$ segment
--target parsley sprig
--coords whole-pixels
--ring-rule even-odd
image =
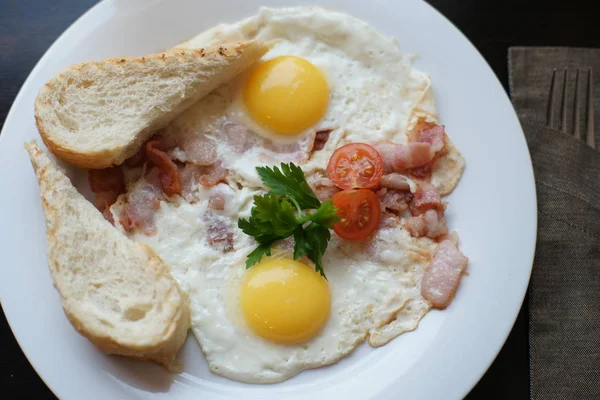
[[[314,262],[316,271],[325,277],[322,262],[322,258],[331,237],[330,230],[334,223],[338,222],[337,210],[330,200],[321,203],[308,184],[301,168],[292,163],[287,164],[282,163],[280,167],[256,167],[263,183],[271,189],[266,194],[254,196],[254,202],[249,219],[239,219],[238,226],[246,234],[253,237],[260,244],[247,256],[246,267],[249,268],[260,261],[264,255],[271,256],[271,247],[276,241],[293,236],[294,240],[294,247],[293,258],[297,259],[305,255]]]

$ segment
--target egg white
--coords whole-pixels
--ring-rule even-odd
[[[365,23],[348,15],[315,7],[274,9],[262,8],[257,15],[236,23],[220,25],[179,46],[185,48],[199,48],[226,42],[255,39],[275,43],[262,60],[288,55],[305,58],[321,70],[326,77],[330,90],[329,104],[325,117],[313,126],[291,137],[278,135],[254,121],[247,112],[241,96],[247,73],[221,87],[186,111],[166,128],[171,136],[189,130],[211,137],[219,146],[219,154],[228,169],[245,185],[260,188],[261,184],[254,167],[266,164],[261,151],[247,151],[242,154],[232,151],[222,136],[223,124],[228,121],[242,124],[260,136],[281,144],[297,142],[304,157],[300,163],[307,173],[324,168],[332,152],[342,143],[393,140],[401,143],[406,141],[405,133],[413,109],[419,105],[430,89],[430,77],[412,67],[413,57],[402,55],[394,39],[382,36]],[[308,139],[311,133],[333,129],[324,149],[310,154],[311,143]],[[289,155],[273,152],[267,159],[267,163],[276,164],[290,161]],[[435,112],[434,102],[430,111]]]
[[[360,242],[346,242],[334,236],[323,259],[331,293],[331,313],[323,329],[309,341],[295,345],[284,345],[271,342],[256,335],[247,325],[243,317],[239,300],[240,287],[245,271],[245,257],[256,245],[251,238],[235,228],[237,219],[248,215],[252,197],[259,192],[247,188],[228,190],[225,211],[213,211],[208,208],[208,198],[215,189],[199,189],[198,202],[190,204],[177,197],[170,202],[163,202],[155,217],[157,234],[152,236],[136,233],[130,235],[134,240],[149,245],[172,269],[174,276],[189,295],[192,312],[192,328],[206,356],[211,372],[236,380],[251,383],[273,383],[289,378],[306,369],[332,364],[349,353],[366,338],[372,346],[382,345],[403,332],[413,330],[430,307],[420,294],[420,282],[424,268],[435,245],[432,241],[412,239],[400,226],[382,229],[371,239]],[[226,253],[209,245],[206,239],[206,213],[210,213],[229,226],[234,234],[234,250]],[[273,250],[273,257],[292,257],[291,249],[281,248]]]
[[[278,40],[264,59],[285,55],[303,56],[324,72],[330,87],[330,100],[326,116],[314,126],[292,138],[278,136],[251,120],[240,98],[245,75],[219,88],[183,113],[167,127],[167,134],[174,136],[190,130],[215,142],[219,159],[230,172],[227,189],[198,187],[194,205],[176,196],[163,203],[155,218],[157,232],[153,237],[131,232],[132,239],[150,245],[172,269],[174,276],[189,295],[192,309],[192,328],[213,372],[242,382],[263,383],[278,382],[291,377],[306,369],[332,364],[349,353],[365,339],[373,346],[380,346],[404,332],[414,329],[431,306],[421,297],[419,289],[424,267],[430,259],[435,243],[426,238],[414,239],[400,225],[380,229],[373,238],[359,242],[347,242],[333,236],[323,260],[331,291],[331,313],[324,327],[313,339],[298,345],[282,345],[270,342],[254,334],[245,323],[239,302],[239,289],[245,270],[245,257],[257,244],[237,228],[237,218],[248,216],[254,194],[263,193],[262,184],[255,170],[256,166],[290,161],[291,155],[254,146],[239,153],[224,136],[224,130],[234,126],[243,126],[254,132],[257,139],[267,138],[279,146],[295,142],[306,157],[300,164],[307,175],[324,170],[332,152],[343,143],[389,140],[401,143],[407,142],[405,133],[419,113],[434,119],[436,109],[428,76],[412,67],[412,58],[401,53],[394,39],[382,36],[362,21],[347,15],[314,7],[274,9],[263,8],[254,16],[234,24],[220,25],[181,45],[190,49],[220,43],[247,39]],[[225,253],[207,243],[206,213],[227,225],[233,233],[234,250]],[[324,149],[310,155],[310,134],[324,129],[333,129]],[[216,211],[208,209],[208,199],[215,189],[228,194],[224,211]],[[462,167],[460,154],[452,152],[457,167],[446,175],[434,175],[435,179],[459,178]],[[285,247],[273,252],[276,257],[291,257],[291,250]]]

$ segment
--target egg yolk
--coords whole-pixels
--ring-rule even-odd
[[[312,268],[303,263],[289,259],[268,259],[248,270],[242,284],[240,298],[243,315],[253,331],[260,336],[271,341],[284,344],[290,344],[302,342],[314,336],[326,322],[330,308],[330,291],[326,280]]]
[[[323,117],[327,110],[329,91],[327,82],[321,71],[311,63],[303,58],[292,56],[280,56],[259,64],[250,73],[243,94],[245,104],[249,112],[258,123],[281,135],[294,135],[313,125]]]

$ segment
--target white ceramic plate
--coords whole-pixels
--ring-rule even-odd
[[[333,366],[305,372],[282,384],[261,386],[238,383],[210,374],[200,349],[191,334],[180,356],[186,365],[183,374],[170,375],[158,366],[103,355],[73,329],[63,313],[47,268],[44,218],[36,181],[22,143],[38,136],[33,119],[33,102],[40,86],[62,68],[74,62],[120,55],[139,55],[168,48],[219,22],[234,21],[255,13],[260,5],[278,6],[305,3],[301,1],[273,0],[230,0],[208,1],[180,0],[105,0],[86,13],[55,42],[31,73],[11,109],[0,138],[0,215],[0,294],[3,307],[16,338],[35,369],[56,395],[63,399],[164,398],[192,399],[257,398],[340,398],[353,399],[380,398],[460,398],[467,394],[487,369],[505,341],[520,308],[530,276],[536,237],[536,201],[532,169],[523,133],[506,94],[485,61],[462,34],[430,6],[420,0],[392,1],[335,0],[314,2],[356,15],[387,35],[396,36],[403,51],[422,55],[416,66],[432,75],[441,120],[468,162],[462,181],[450,198],[449,225],[460,233],[462,251],[470,257],[469,275],[463,278],[457,296],[448,310],[429,312],[415,332],[405,334],[377,350],[363,344],[354,353]]]

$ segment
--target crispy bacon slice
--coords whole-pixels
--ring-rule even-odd
[[[166,135],[162,133],[154,138],[159,138],[162,150],[167,152],[171,159],[185,163],[193,163],[200,166],[209,166],[215,164],[219,158],[223,159],[223,154],[218,153],[224,151],[228,154],[242,154],[248,151],[252,151],[266,163],[270,164],[281,162],[294,162],[298,163],[308,160],[312,150],[317,150],[320,146],[324,146],[328,139],[330,131],[313,132],[293,141],[283,142],[266,138],[252,131],[245,126],[232,121],[225,121],[216,132],[210,134],[189,130],[172,128]]]
[[[380,186],[384,188],[397,190],[410,191],[410,186],[406,177],[399,173],[391,173],[389,174],[383,175],[380,182]]]
[[[228,170],[222,167],[219,161],[213,165],[209,166],[200,166],[193,164],[187,164],[180,170],[179,174],[181,179],[182,189],[181,194],[187,202],[193,203],[197,200],[196,196],[199,185],[206,187],[211,187],[216,185],[221,182],[225,181],[228,175]]]
[[[444,127],[439,125],[432,124],[421,120],[417,123],[415,127],[408,135],[409,144],[400,144],[385,142],[375,144],[374,147],[378,150],[384,161],[385,172],[403,172],[412,169],[422,168],[430,165],[436,156],[444,147]]]
[[[182,162],[187,162],[202,166],[212,165],[217,159],[217,151],[215,143],[207,137],[191,130],[183,132],[176,136],[174,140],[162,139],[168,151],[169,156],[175,160]]]
[[[125,185],[124,174],[120,167],[116,166],[100,170],[88,170],[88,180],[91,190],[96,194],[95,205],[108,221],[114,224],[114,219],[109,209],[112,204],[117,200],[118,196],[125,191]]]
[[[411,212],[415,217],[425,213],[428,210],[432,209],[443,213],[446,207],[446,203],[441,201],[441,197],[439,191],[432,185],[423,181],[419,182],[412,201],[410,205]]]
[[[408,136],[409,142],[418,143],[429,143],[431,146],[431,151],[436,153],[444,148],[444,133],[445,131],[444,126],[430,123],[420,119]]]
[[[150,172],[134,184],[127,195],[126,201],[123,207],[120,222],[124,229],[128,232],[135,230],[139,230],[147,235],[153,235],[156,231],[154,224],[154,214],[160,207],[160,201],[164,200],[164,196],[159,176],[160,172],[157,168],[153,168]]]
[[[260,136],[254,134],[247,128],[243,125],[228,121],[223,124],[220,132],[233,151],[237,153],[241,153],[252,148],[260,146],[263,140]]]
[[[160,144],[159,140],[154,139],[147,142],[145,146],[147,156],[154,165],[158,168],[160,181],[163,190],[166,195],[170,196],[181,193],[182,190],[181,181],[177,167],[167,154],[159,148]]]
[[[398,226],[400,223],[400,219],[399,219],[397,214],[393,212],[386,211],[382,211],[379,229],[386,228],[390,228]],[[383,210],[383,205],[382,208]]]
[[[400,214],[407,210],[411,201],[413,196],[410,192],[406,191],[402,191],[391,189],[383,188],[375,193],[379,196],[382,210],[386,210],[394,214]]]
[[[438,240],[447,234],[447,228],[444,214],[447,203],[441,201],[441,197],[439,192],[434,186],[427,182],[423,181],[419,181],[412,200],[410,203],[410,211],[413,216],[406,221],[405,226],[408,232],[414,237],[427,237]]]
[[[223,193],[215,193],[209,197],[208,203],[208,207],[214,210],[220,211],[224,210],[226,201],[225,196]]]
[[[198,188],[202,167],[192,164],[187,164],[181,168],[179,173],[181,181],[182,187],[181,195],[184,199],[190,203],[193,203],[198,200],[196,196],[196,192]]]
[[[407,144],[385,143],[380,143],[373,145],[380,154],[384,162],[384,169],[385,173],[398,172],[402,172],[412,168],[421,167],[430,162],[433,158],[431,151],[431,145],[427,143],[411,143]]]
[[[412,216],[407,219],[404,226],[412,237],[427,237],[438,240],[447,234],[447,228],[444,214],[446,203],[442,202],[440,195],[436,188],[428,182],[419,181],[414,194],[407,190],[388,189],[387,187],[383,187],[376,192],[380,199],[382,210],[399,215],[410,209]],[[408,185],[403,175],[398,174],[392,177],[386,174],[386,180],[382,180],[382,186],[398,186],[404,187],[404,185],[396,184],[392,182],[392,178],[399,178]]]
[[[316,134],[313,133],[293,142],[280,143],[263,137],[253,132],[243,125],[228,121],[224,123],[220,133],[231,149],[234,153],[243,153],[249,150],[256,149],[264,150],[263,155],[265,162],[274,158],[270,154],[277,154],[276,159],[280,162],[302,162],[307,160],[314,145]]]
[[[446,308],[452,300],[459,284],[460,279],[468,263],[468,258],[461,253],[457,246],[457,236],[453,233],[446,239],[439,243],[434,252],[432,259],[425,269],[421,285],[421,295],[432,304],[434,308],[442,309]]]
[[[88,180],[91,189],[94,193],[105,192],[117,192],[122,193],[125,189],[124,175],[120,167],[116,166],[98,170],[88,170]]]
[[[412,178],[414,179],[425,180],[430,180],[432,171],[431,170],[431,162],[426,165],[421,167],[415,168],[411,168],[407,170],[407,174]]]
[[[407,219],[405,227],[413,237],[428,237],[432,239],[436,239],[447,234],[447,228],[445,219],[442,213],[432,209],[430,209],[423,214],[416,217],[411,217]]]
[[[229,252],[234,250],[233,233],[231,229],[222,221],[212,216],[207,213],[204,217],[208,224],[207,236],[207,240],[209,245],[215,247],[220,247],[223,252]]]
[[[228,175],[229,171],[223,167],[221,163],[217,161],[217,162],[212,165],[204,167],[201,175],[199,180],[202,185],[206,187],[211,187],[216,185],[221,182],[225,181]]]
[[[118,194],[111,192],[100,192],[96,194],[96,198],[94,203],[97,209],[101,212],[105,219],[109,221],[113,226],[115,222],[112,214],[110,211],[110,206],[115,203],[118,197]]]
[[[326,130],[322,131],[316,132],[312,149],[313,151],[317,151],[322,150],[325,146],[329,138],[330,134],[333,130]]]

